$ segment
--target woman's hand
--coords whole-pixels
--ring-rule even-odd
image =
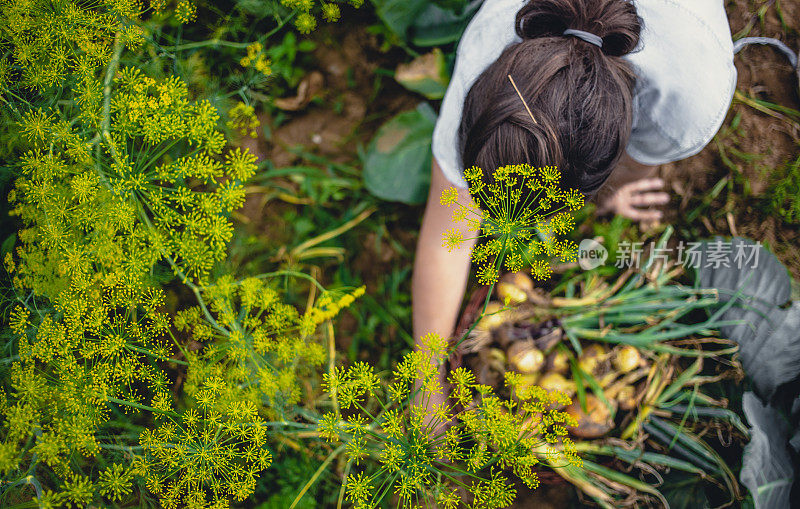
[[[663,205],[669,202],[670,197],[666,192],[660,191],[664,186],[663,180],[659,178],[646,178],[626,183],[613,190],[609,189],[599,202],[597,211],[600,215],[610,213],[617,214],[641,222],[652,222],[659,221],[663,215],[663,211],[657,208],[648,208],[650,207]]]
[[[648,223],[658,221],[662,218],[663,212],[656,208],[649,208],[663,205],[669,202],[669,195],[662,191],[664,184],[663,179],[655,178],[657,167],[640,164],[625,154],[613,171],[605,184],[600,190],[596,199],[598,215],[611,214],[617,214],[641,222]]]

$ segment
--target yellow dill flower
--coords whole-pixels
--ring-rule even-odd
[[[507,270],[511,272],[517,272],[522,270],[524,266],[523,259],[521,253],[517,251],[510,254],[506,257],[504,261],[504,265]]]
[[[357,508],[364,507],[372,497],[374,488],[371,483],[372,480],[370,476],[365,476],[364,472],[360,472],[356,475],[351,475],[347,477],[346,492],[346,500],[352,503]]]
[[[437,490],[437,495],[436,502],[444,509],[456,509],[458,506],[461,500],[457,489],[445,486],[440,486]]]
[[[479,266],[476,273],[479,283],[489,285],[497,281],[501,266],[515,273],[525,266],[530,266],[536,280],[549,277],[550,269],[545,267],[549,262],[541,257],[558,257],[563,260],[574,260],[576,255],[574,244],[560,241],[557,236],[567,234],[575,228],[575,220],[570,212],[583,205],[583,196],[573,190],[564,191],[559,188],[560,172],[554,167],[533,168],[527,164],[503,166],[492,171],[492,183],[484,183],[484,171],[475,167],[466,169],[464,173],[472,198],[483,210],[472,211],[465,205],[459,204],[458,214],[453,214],[454,221],[465,219],[470,211],[482,221],[475,221],[479,239],[484,240],[473,249],[471,260]],[[460,244],[455,229],[444,233],[444,246],[450,249]],[[441,199],[442,204],[453,205],[458,195],[452,190],[444,192]]]
[[[452,187],[443,191],[440,198],[440,203],[448,207],[456,202],[458,197],[458,190]]]
[[[327,412],[320,420],[318,434],[328,442],[338,441],[340,437],[339,433],[340,429],[340,419],[332,412]]]
[[[320,296],[314,306],[306,311],[305,318],[307,322],[307,326],[314,328],[318,325],[336,316],[341,310],[350,306],[357,298],[362,296],[365,292],[366,288],[362,286],[349,293],[344,293],[336,299],[333,293],[326,293]]]
[[[179,0],[176,6],[175,12],[175,16],[181,24],[185,24],[190,22],[194,20],[196,16],[196,5],[189,0]]]
[[[539,173],[542,179],[546,183],[557,183],[560,179],[560,173],[555,166],[546,166],[539,169]]]
[[[12,332],[17,335],[21,335],[24,334],[31,324],[30,319],[30,312],[25,308],[19,305],[14,307],[9,318],[9,326]]]
[[[549,279],[552,272],[550,264],[545,260],[533,260],[531,267],[531,273],[534,279],[542,281]]]
[[[497,267],[493,264],[484,262],[476,271],[476,275],[479,283],[485,285],[490,285],[495,283],[499,278],[499,273]]]
[[[559,255],[562,262],[576,262],[578,254],[579,246],[573,241],[567,240],[560,241]]]
[[[295,20],[295,25],[298,31],[302,34],[307,34],[313,31],[317,27],[317,22],[313,15],[307,12],[303,12],[298,14]]]
[[[132,493],[133,473],[131,469],[120,463],[115,463],[102,471],[99,476],[98,485],[100,493],[107,498],[113,501],[117,501]]]
[[[227,113],[230,119],[226,124],[228,127],[237,131],[243,136],[256,137],[256,129],[260,127],[260,123],[255,114],[254,107],[240,101]]]
[[[137,24],[142,11],[137,2],[116,0],[95,2],[48,2],[40,0],[5,2],[2,14],[4,56],[0,60],[0,86],[13,82],[27,88],[44,92],[49,86],[62,86],[70,75],[82,76],[89,67],[94,68],[105,65],[111,57],[112,42],[119,33],[119,42],[133,49],[141,44],[140,30]]]
[[[448,343],[446,339],[440,335],[435,333],[428,333],[421,337],[420,342],[425,351],[430,353],[433,359],[440,359],[447,353]]]
[[[443,247],[447,248],[449,252],[459,247],[463,244],[464,240],[464,236],[458,229],[452,228],[443,233]]]
[[[334,3],[323,3],[322,8],[322,15],[325,20],[329,22],[335,22],[339,20],[341,15],[340,9],[338,5]]]
[[[171,421],[163,424],[155,430],[146,429],[141,435],[140,440],[147,466],[146,481],[149,489],[160,497],[163,505],[172,506],[200,502],[204,505],[226,503],[229,496],[240,502],[255,491],[255,475],[269,467],[272,459],[266,444],[267,435],[254,430],[264,426],[252,404],[245,401],[232,401],[221,405],[217,404],[219,395],[224,393],[222,383],[206,384],[201,407],[210,408],[220,408],[220,412],[204,409],[202,417],[192,416],[192,425],[178,424]]]
[[[574,229],[575,225],[574,217],[570,213],[566,212],[561,212],[554,215],[551,219],[551,225],[552,229],[555,233],[562,234],[568,233]]]
[[[469,211],[464,207],[460,207],[453,210],[451,218],[453,222],[458,223],[465,220]],[[477,221],[475,226],[479,226],[479,222]],[[476,230],[478,228],[473,228]]]
[[[565,191],[562,197],[565,203],[569,208],[570,210],[575,211],[583,207],[584,203],[584,195],[574,189],[570,189]]]
[[[147,279],[154,264],[166,255],[187,275],[201,280],[225,254],[233,223],[221,212],[230,212],[245,201],[241,182],[256,173],[256,157],[237,148],[226,155],[224,162],[215,158],[225,140],[216,128],[219,116],[207,101],[190,102],[186,85],[175,77],[160,81],[144,76],[140,69],[121,68],[114,79],[110,100],[109,136],[100,140],[101,151],[88,150],[94,143],[79,123],[72,126],[60,119],[61,112],[32,110],[22,121],[21,128],[35,148],[24,155],[16,189],[17,207],[14,212],[30,230],[29,236],[20,236],[21,243],[19,280],[39,294],[52,297],[67,285],[68,278],[83,277],[95,271],[105,274],[121,271]],[[47,264],[53,270],[36,270],[37,274],[49,273],[47,281],[26,268],[34,260]],[[188,151],[184,157],[164,153],[162,142]],[[90,100],[82,108],[100,107]]]
[[[188,394],[197,396],[206,405],[225,405],[233,401],[249,401],[267,406],[270,415],[281,412],[299,402],[301,395],[299,381],[300,374],[321,365],[327,358],[327,351],[315,333],[318,324],[334,316],[365,292],[363,287],[347,292],[324,292],[317,300],[314,306],[302,314],[294,307],[282,302],[281,294],[261,280],[254,278],[236,281],[229,277],[222,277],[214,284],[203,288],[203,297],[213,321],[209,327],[205,314],[196,309],[180,312],[175,325],[191,333],[194,339],[204,343],[204,350],[188,358],[189,364],[185,389]],[[335,372],[323,381],[325,386],[334,391],[346,402],[350,396]],[[361,370],[359,381],[361,390],[368,391],[379,382],[365,370]],[[211,399],[205,394],[207,386],[217,388],[221,392]]]
[[[294,10],[297,14],[295,21],[295,25],[300,33],[309,33],[315,29],[317,25],[317,20],[311,12],[313,8],[316,12],[315,8],[318,3],[321,4],[321,12],[323,19],[329,22],[335,22],[339,20],[341,15],[340,8],[336,3],[325,1],[317,2],[314,0],[280,0],[282,4]],[[363,4],[363,0],[350,0],[350,4],[357,8]]]

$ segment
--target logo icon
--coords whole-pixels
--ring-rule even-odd
[[[601,244],[593,239],[584,239],[579,243],[578,258],[578,263],[581,268],[585,270],[591,270],[604,264],[608,257],[608,250]]]

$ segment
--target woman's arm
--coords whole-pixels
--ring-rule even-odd
[[[448,339],[453,333],[469,274],[471,250],[475,241],[465,241],[462,246],[449,252],[442,244],[442,233],[451,228],[457,228],[466,234],[469,227],[467,222],[455,223],[451,220],[452,209],[440,204],[439,198],[444,190],[453,186],[449,183],[435,160],[433,160],[431,186],[418,240],[412,280],[412,298],[413,330],[416,348],[420,348],[420,338],[429,333],[436,333]],[[425,395],[420,402],[429,408],[444,401],[444,395]],[[474,203],[466,190],[459,189],[459,202],[466,205]],[[445,374],[443,368],[440,372],[440,377],[444,382]]]

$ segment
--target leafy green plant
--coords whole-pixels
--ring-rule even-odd
[[[378,15],[383,23],[396,38],[404,44],[410,43],[416,46],[426,47],[448,45],[457,42],[472,16],[476,13],[483,0],[440,0],[432,2],[428,2],[417,0],[408,1],[392,0],[372,0]]]
[[[271,77],[279,78],[285,83],[285,87],[291,90],[296,88],[305,73],[300,65],[298,65],[298,60],[303,54],[311,52],[316,48],[316,44],[312,41],[306,39],[298,42],[297,37],[293,32],[286,32],[281,42],[271,46],[264,52],[270,63]],[[281,88],[272,92],[279,96],[282,92]]]
[[[800,158],[787,164],[784,170],[785,174],[773,182],[767,192],[769,199],[766,210],[777,215],[790,224],[800,224],[800,200],[797,195],[796,190],[800,184]]]
[[[427,103],[421,103],[415,110],[401,113],[382,126],[370,143],[364,161],[364,185],[374,195],[385,200],[396,201],[411,204],[423,203],[427,196],[430,177],[430,163],[432,156],[430,145],[436,115]]]

